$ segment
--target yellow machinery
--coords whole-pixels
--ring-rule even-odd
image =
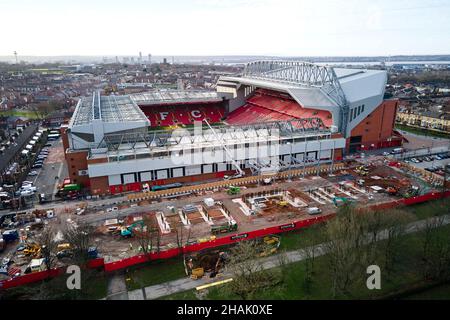
[[[57,247],[57,251],[59,252],[61,251],[70,249],[71,247],[69,243],[61,243],[63,244],[59,244]]]
[[[359,166],[355,168],[355,172],[363,176],[369,175],[368,174],[369,172],[367,168],[363,166]]]
[[[191,278],[195,280],[202,278],[204,275],[204,269],[201,267],[193,269],[192,268]]]
[[[284,207],[288,205],[288,202],[284,200],[282,200],[278,202],[278,205]]]
[[[263,257],[276,253],[281,243],[279,237],[274,235],[264,236],[263,240],[265,247],[263,251],[261,253],[260,251],[260,256]]]
[[[40,256],[41,250],[41,246],[35,243],[29,243],[31,244],[27,244],[25,249],[23,250],[23,254],[27,256],[38,257]]]

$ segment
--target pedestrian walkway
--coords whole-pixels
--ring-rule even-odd
[[[105,300],[128,300],[128,294],[126,286],[125,278],[123,274],[115,274],[109,279],[108,288],[108,295]]]

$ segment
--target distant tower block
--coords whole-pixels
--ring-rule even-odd
[[[16,51],[14,51],[14,53],[16,64],[18,64],[18,55]]]
[[[115,58],[116,63],[118,64],[119,63],[119,59],[117,55]]]
[[[150,54],[148,54],[148,60],[149,66],[152,62],[151,63],[152,58],[152,55]]]
[[[142,52],[139,52],[139,62],[141,65],[143,61],[142,58]]]

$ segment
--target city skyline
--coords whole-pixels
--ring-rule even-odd
[[[135,56],[140,52],[157,56],[187,55],[198,56],[233,55],[281,56],[330,56],[431,55],[445,54],[450,52],[448,33],[450,17],[450,3],[441,0],[429,1],[425,6],[421,0],[397,1],[393,4],[385,0],[363,2],[354,0],[342,2],[331,0],[308,1],[234,0],[225,2],[200,0],[167,2],[132,0],[125,5],[100,0],[93,2],[82,1],[67,3],[47,0],[37,3],[27,0],[14,2],[2,0],[3,24],[11,27],[4,35],[4,39],[0,56],[11,56],[15,50],[21,56]]]

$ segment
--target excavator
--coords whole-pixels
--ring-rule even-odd
[[[134,229],[139,226],[142,228],[144,226],[144,222],[143,220],[139,220],[128,226],[124,227],[121,228],[121,236],[126,238],[127,237],[132,237],[134,233]]]

